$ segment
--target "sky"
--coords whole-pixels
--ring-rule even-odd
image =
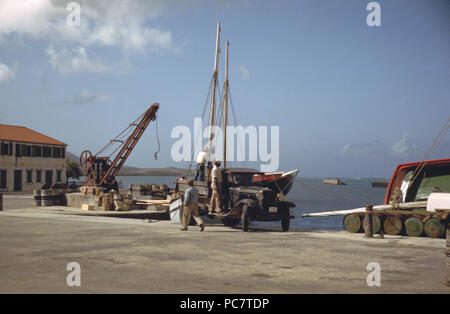
[[[25,126],[67,143],[69,151],[77,155],[86,149],[95,153],[153,103],[159,102],[158,131],[161,146],[158,161],[152,155],[158,148],[155,123],[151,123],[127,161],[128,165],[140,167],[188,166],[188,162],[175,162],[171,157],[171,148],[178,139],[170,137],[172,130],[181,124],[193,129],[193,118],[201,117],[213,71],[217,21],[221,22],[221,64],[218,77],[223,80],[224,41],[230,41],[230,87],[238,125],[280,126],[280,170],[300,169],[299,177],[389,177],[397,163],[422,160],[424,156],[450,115],[450,0],[410,0],[380,1],[381,26],[368,27],[368,1],[303,0],[281,1],[258,0],[228,1],[223,0],[80,1],[80,26],[74,26],[67,22],[69,1],[29,0],[18,1],[0,0],[0,123]],[[450,158],[450,139],[448,133],[432,158]]]

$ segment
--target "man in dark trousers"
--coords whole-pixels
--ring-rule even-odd
[[[200,231],[204,231],[205,226],[203,221],[200,217],[198,211],[198,189],[194,185],[194,181],[189,179],[188,183],[189,187],[185,192],[184,196],[183,221],[183,226],[182,231],[188,231],[188,225],[191,219],[191,215],[193,215],[194,219],[199,227],[200,227]]]

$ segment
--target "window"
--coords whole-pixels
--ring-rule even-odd
[[[32,157],[42,157],[42,147],[37,145],[32,145]]]
[[[3,155],[10,155],[10,149],[9,151],[10,146],[10,143],[2,142],[1,143],[0,150],[0,154]]]
[[[6,189],[7,187],[7,170],[0,170],[0,188],[2,189]]]
[[[56,180],[57,182],[61,182],[61,170],[57,170],[56,176],[57,176]]]
[[[20,144],[16,144],[15,147],[15,157],[21,157],[21,146]]]
[[[53,147],[53,158],[61,158],[61,148],[57,147]]]
[[[41,183],[42,181],[42,170],[36,170],[36,181],[37,183]]]
[[[51,157],[52,151],[51,147],[45,146],[43,146],[43,157]]]
[[[26,183],[32,183],[32,170],[26,170]]]
[[[65,149],[63,146],[62,151],[62,156],[61,156],[63,160],[65,157]]]
[[[21,155],[27,157],[31,157],[31,146],[29,145],[22,144],[21,147]]]

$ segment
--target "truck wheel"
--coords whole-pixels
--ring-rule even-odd
[[[249,221],[249,209],[247,205],[244,205],[242,211],[241,222],[242,220],[242,228],[244,232],[246,232],[248,231]]]
[[[230,218],[226,217],[222,219],[222,223],[226,226],[231,227],[233,227],[238,224],[240,220],[237,218]]]
[[[290,224],[290,218],[282,218],[281,220],[281,224],[282,230],[283,232],[287,232],[289,230]]]

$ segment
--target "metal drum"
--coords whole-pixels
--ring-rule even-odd
[[[35,189],[33,190],[34,206],[37,207],[42,206],[41,197],[41,190],[39,189]]]

